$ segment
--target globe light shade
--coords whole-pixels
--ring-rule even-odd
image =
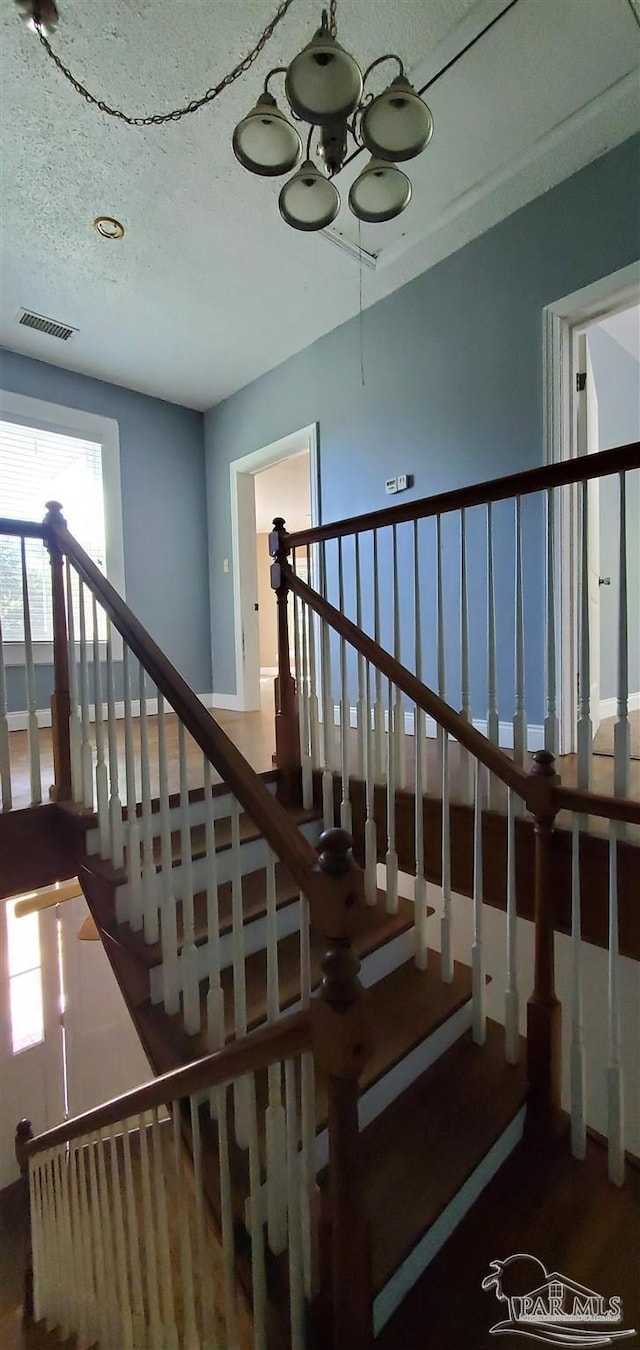
[[[363,91],[363,76],[356,62],[337,41],[323,24],[312,40],[293,60],[288,68],[285,81],[286,96],[293,111],[300,118],[314,125],[325,125],[349,117],[359,104]]]
[[[244,168],[255,174],[266,177],[274,177],[291,171],[299,162],[302,152],[302,143],[296,128],[292,125],[278,107],[275,99],[270,93],[264,92],[252,110],[236,127],[233,134],[233,148],[237,159]]]
[[[410,181],[405,173],[392,164],[372,158],[352,185],[349,195],[349,206],[353,214],[362,221],[375,224],[390,220],[402,213],[408,205],[411,198],[412,190]]]
[[[296,229],[307,232],[320,230],[326,227],[335,219],[340,207],[340,197],[337,189],[333,183],[323,175],[311,161],[307,159],[298,171],[282,188],[279,198],[280,213],[287,224]]]
[[[365,145],[376,158],[392,162],[403,162],[416,156],[426,147],[433,133],[433,120],[430,110],[406,78],[402,75],[397,77],[387,89],[370,103],[362,114],[360,132]]]

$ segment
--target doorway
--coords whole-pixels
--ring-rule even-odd
[[[283,515],[290,533],[320,522],[318,443],[318,426],[313,424],[230,463],[230,478],[232,531],[232,560],[234,589],[236,696],[232,706],[239,711],[258,711],[261,706],[261,681],[272,683],[277,662],[276,607],[269,580],[268,538],[274,516]]]
[[[635,264],[551,305],[544,312],[545,447],[547,463],[604,450],[639,438],[640,426],[640,264]],[[613,479],[590,484],[588,504],[589,536],[589,667],[591,733],[595,737],[601,724],[615,717],[615,664],[617,617],[617,547],[616,484]],[[578,632],[579,561],[578,552],[578,492],[571,492],[556,507],[555,531],[559,546],[556,582],[559,651],[557,701],[559,717],[559,754],[570,754],[578,750]],[[629,508],[633,529],[640,513],[640,487],[635,483]],[[640,693],[633,684],[629,708],[640,707]],[[606,726],[599,737],[606,744]]]

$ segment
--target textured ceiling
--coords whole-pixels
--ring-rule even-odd
[[[233,127],[254,101],[268,68],[289,61],[317,27],[319,8],[308,0],[296,0],[254,68],[211,107],[170,126],[132,130],[90,107],[71,90],[5,0],[0,13],[3,177],[0,337],[16,350],[196,407],[207,408],[357,312],[360,268],[354,258],[318,237],[295,234],[277,216],[278,184],[251,177],[236,164],[229,144]],[[364,269],[364,305],[379,298],[633,131],[638,122],[637,91],[632,86],[640,33],[627,0],[520,0],[429,95],[437,124],[431,147],[410,169],[416,188],[407,214],[380,232],[364,227],[362,245],[379,255],[375,269]],[[248,50],[275,9],[275,0],[60,0],[63,18],[52,45],[94,93],[135,113],[165,111],[206,90]],[[341,0],[338,35],[364,66],[385,50],[397,49],[419,81],[429,76],[509,2],[498,0]],[[16,316],[23,305],[81,330],[68,345],[17,326]],[[103,242],[90,227],[96,214],[114,215],[125,223],[127,237],[120,243]],[[351,246],[358,240],[345,208],[336,227]]]

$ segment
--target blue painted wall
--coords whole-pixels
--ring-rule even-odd
[[[126,596],[127,603],[195,690],[200,693],[211,691],[211,669],[207,559],[207,530],[202,413],[49,365],[3,349],[0,355],[0,386],[6,390],[115,419],[119,426]],[[11,708],[25,707],[23,676],[19,670],[8,671]],[[50,667],[38,668],[38,707],[48,706],[51,678]]]
[[[233,579],[222,571],[222,559],[231,555],[228,462],[316,420],[320,422],[320,468],[324,521],[384,506],[384,478],[401,470],[414,475],[413,495],[419,497],[539,464],[542,459],[542,310],[545,305],[633,262],[638,256],[640,138],[633,137],[364,313],[365,387],[360,382],[360,324],[355,317],[205,415],[214,690],[234,692],[235,678],[232,635]],[[527,711],[530,722],[543,722],[541,511],[532,503],[525,522]],[[498,517],[499,672],[502,716],[511,716],[513,688],[512,549],[505,540],[513,523]],[[471,620],[475,656],[472,675],[473,715],[486,716],[485,667],[486,628],[482,578],[474,573]],[[459,644],[454,625],[449,640],[450,656],[447,692],[455,703]],[[448,598],[455,608],[457,553],[454,537],[447,545]],[[433,609],[433,573],[426,576],[425,607]],[[481,524],[472,524],[480,542]],[[433,664],[425,673],[433,682]]]
[[[588,338],[598,401],[599,448],[605,450],[614,446],[640,440],[640,364],[632,355],[599,326],[589,329]],[[602,700],[617,697],[618,653],[619,549],[619,480],[614,477],[602,481],[600,488],[600,575],[611,577],[611,585],[600,589],[601,662],[600,689]],[[640,693],[640,470],[627,476],[627,514],[629,693]]]

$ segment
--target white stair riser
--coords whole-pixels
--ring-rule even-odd
[[[213,819],[217,820],[229,817],[233,800],[231,794],[226,794],[213,797]],[[189,811],[190,824],[194,827],[205,823],[205,799],[190,802]],[[88,855],[96,855],[99,851],[99,832],[97,827],[86,832],[86,851]],[[172,833],[179,830],[182,823],[180,805],[169,810],[169,825]],[[152,814],[152,833],[154,838],[160,838],[160,812],[155,810]],[[271,795],[275,795],[277,784],[273,782],[265,785]],[[140,828],[142,825],[142,818],[138,817]],[[124,829],[126,835],[126,821],[124,821]]]
[[[247,957],[265,948],[267,944],[267,921],[265,916],[245,925],[245,952]],[[300,929],[300,905],[298,900],[277,911],[277,920],[278,938],[284,938]],[[162,963],[152,969],[150,975],[150,994],[152,1004],[162,1003],[163,995]],[[230,930],[222,936],[220,942],[220,952],[221,970],[233,965],[233,936]],[[209,943],[204,943],[196,949],[196,974],[199,981],[205,978],[209,972]]]
[[[471,999],[403,1058],[379,1080],[366,1090],[360,1099],[358,1108],[359,1129],[364,1129],[445,1053],[462,1036],[471,1028],[472,1014]],[[316,1135],[316,1170],[318,1174],[328,1163],[328,1131],[325,1127]],[[263,1185],[261,1196],[266,1216],[266,1189]],[[246,1207],[246,1214],[250,1213]]]
[[[267,846],[263,837],[240,844],[240,871],[243,876],[265,867],[267,858]],[[221,850],[216,856],[218,885],[231,880],[233,866],[233,853],[231,848]],[[206,888],[209,869],[208,857],[204,856],[192,862],[192,876],[194,893]],[[181,866],[172,867],[171,879],[173,899],[178,900],[182,898],[183,871]],[[312,821],[302,826],[301,831],[313,845],[317,844],[322,827],[320,822]],[[164,880],[161,872],[157,872],[152,883],[156,903],[160,906],[164,898]],[[124,906],[122,912],[126,913],[129,899],[129,886],[127,882],[116,889],[116,904],[122,902]]]
[[[523,1106],[510,1124],[491,1148],[454,1198],[398,1269],[384,1288],[375,1298],[373,1307],[374,1335],[378,1335],[409,1292],[504,1163],[522,1138],[526,1112]]]

